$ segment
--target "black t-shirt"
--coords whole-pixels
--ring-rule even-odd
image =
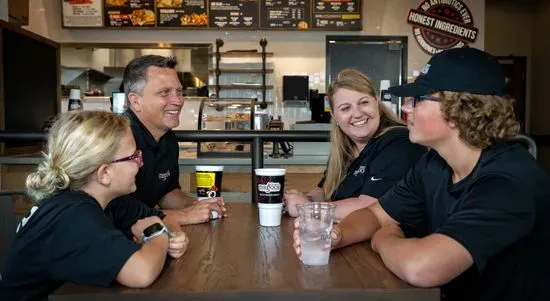
[[[335,201],[359,196],[363,194],[378,198],[388,191],[392,186],[404,177],[409,169],[417,162],[420,157],[426,153],[426,148],[420,145],[411,143],[408,137],[408,129],[404,127],[396,127],[388,131],[382,135],[370,140],[355,160],[351,163],[346,176],[340,184],[331,199]],[[325,179],[324,177],[318,185],[321,188],[324,183]]]
[[[45,300],[49,294],[68,281],[87,285],[108,286],[113,282],[128,259],[141,247],[127,238],[114,226],[110,218],[106,216],[98,202],[85,192],[67,190],[43,200],[33,207],[27,216],[23,218],[17,228],[17,232],[7,253],[0,289],[0,300]]]
[[[150,207],[156,206],[165,195],[175,189],[180,189],[179,180],[179,146],[175,135],[173,131],[169,131],[161,137],[158,144],[147,128],[142,124],[130,109],[127,113],[131,121],[131,129],[138,148],[142,150],[144,164],[137,173],[135,181],[137,189],[132,195]]]
[[[518,144],[502,143],[484,150],[474,170],[465,179],[452,184],[452,170],[444,160],[433,150],[420,160],[404,179],[380,199],[380,204],[389,215],[401,224],[414,227],[424,223],[428,228],[425,234],[438,233],[451,237],[467,249],[474,259],[473,266],[443,287],[442,292],[446,300],[490,301],[523,300],[550,300],[550,267],[548,257],[550,253],[550,180],[527,150]]]

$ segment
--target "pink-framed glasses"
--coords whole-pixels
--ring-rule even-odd
[[[139,149],[137,149],[132,155],[122,158],[111,161],[108,163],[113,163],[129,161],[136,161],[137,164],[138,162],[138,166],[141,167],[143,166],[143,155],[141,150]]]

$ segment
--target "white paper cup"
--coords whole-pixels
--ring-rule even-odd
[[[200,201],[211,198],[221,196],[222,181],[223,171],[224,166],[215,166],[197,165],[195,167],[195,171],[197,194],[197,200]],[[219,217],[217,212],[213,211],[212,214],[212,218],[215,219]]]
[[[258,203],[260,226],[271,227],[280,226],[281,222],[282,209],[283,203],[271,204]]]

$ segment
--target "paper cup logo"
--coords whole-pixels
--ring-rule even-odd
[[[284,190],[284,176],[265,176],[257,175],[256,179],[258,198],[258,203],[267,203],[271,204],[276,203],[282,203],[282,193]]]
[[[479,31],[474,25],[474,21],[470,10],[461,0],[428,0],[422,2],[417,9],[411,9],[408,15],[407,22],[412,25],[413,34],[420,47],[427,53],[432,55],[450,48],[459,48],[475,41]]]
[[[222,181],[223,171],[219,170],[214,171],[198,170],[195,172],[196,176],[197,197],[201,200],[201,199],[217,197],[221,196],[221,187]],[[205,167],[200,169],[206,169]]]
[[[281,187],[280,183],[277,183],[269,182],[265,184],[258,184],[258,191],[268,193],[275,192],[279,192],[281,188]]]

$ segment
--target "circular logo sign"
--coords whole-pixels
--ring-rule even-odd
[[[463,47],[463,46],[476,40],[479,30],[474,27],[474,21],[471,13],[468,7],[460,0],[428,0],[422,2],[417,9],[411,9],[408,15],[407,22],[412,25],[413,34],[420,47],[429,54],[433,55],[446,49]]]

